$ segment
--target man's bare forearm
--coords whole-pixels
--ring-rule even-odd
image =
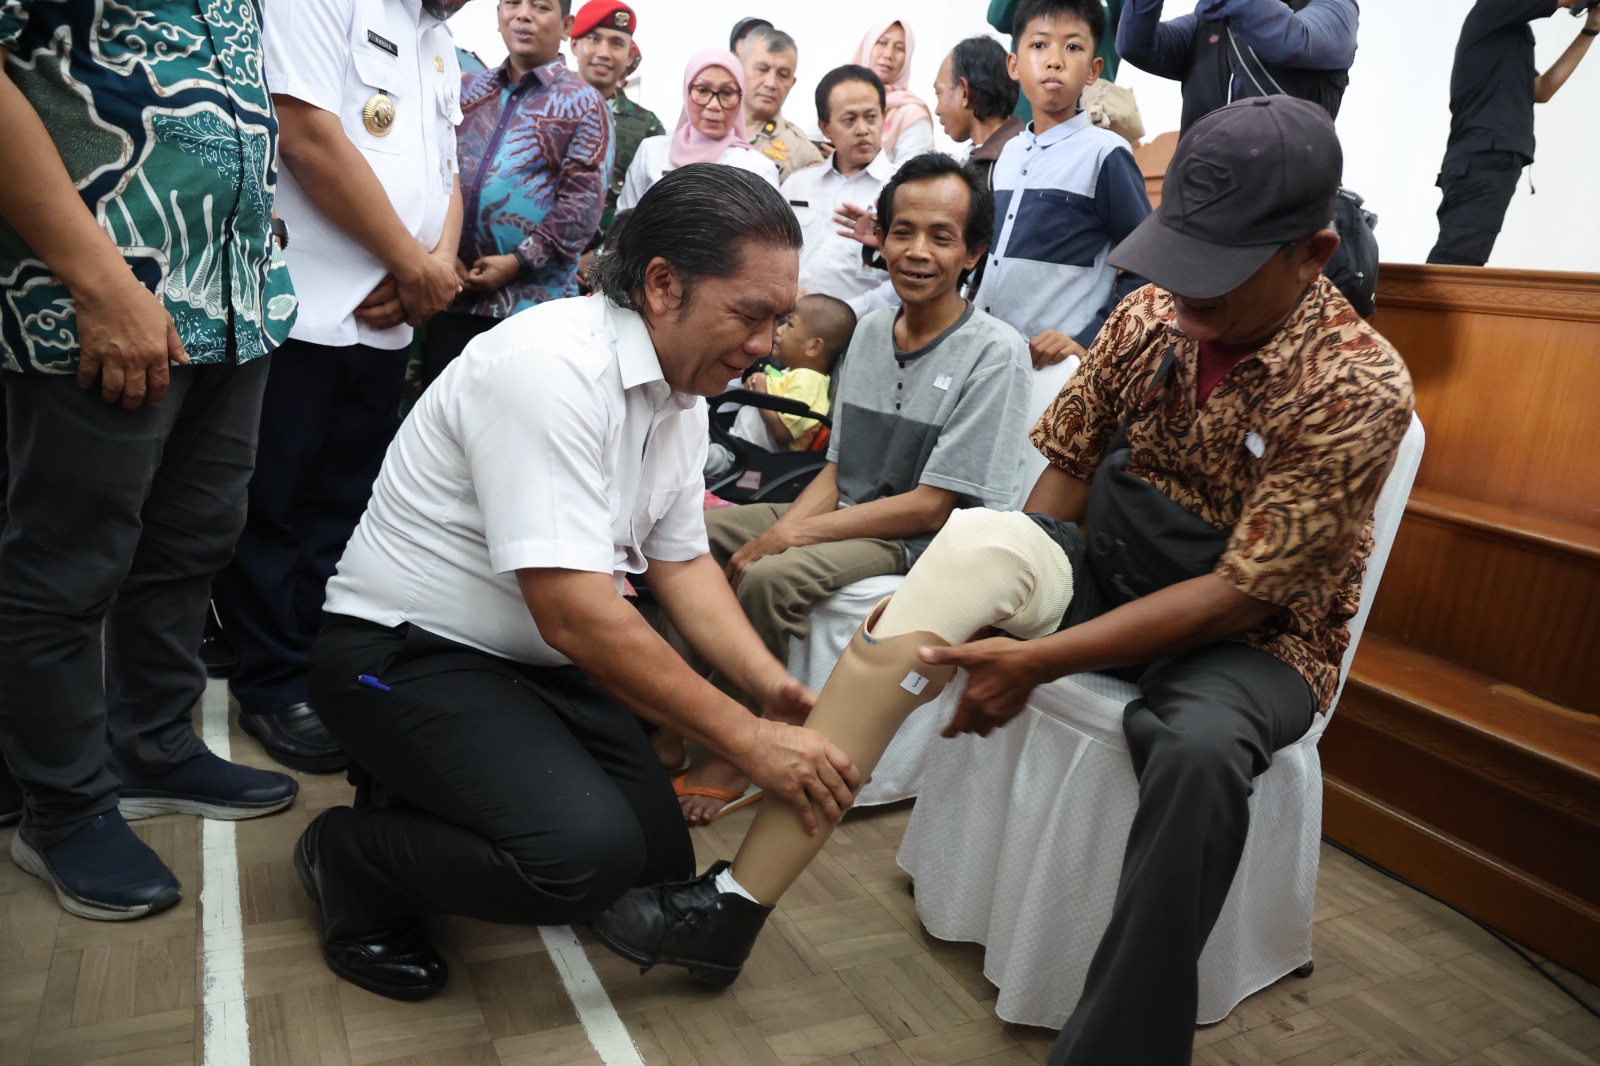
[[[605,691],[643,718],[668,728],[738,765],[754,743],[756,717],[694,672],[637,611],[617,594],[608,575],[564,570],[541,569],[516,572],[522,592],[544,640],[567,657]]]
[[[389,196],[364,156],[347,137],[338,116],[292,97],[274,96],[280,127],[280,151],[284,164],[309,199],[328,220],[383,263],[395,277],[403,276],[425,251],[393,209]],[[457,208],[456,221],[458,241],[460,218]]]
[[[837,468],[835,463],[829,461],[812,481],[805,487],[780,520],[786,524],[799,522],[811,517],[832,512],[838,508]]]
[[[722,570],[707,554],[691,561],[667,563],[651,560],[649,572],[652,592],[674,628],[723,676],[754,699],[761,700],[788,678],[786,666],[773,657],[749,623]]]
[[[1242,593],[1212,573],[1152,593],[1069,629],[1025,644],[1025,670],[1036,685],[1071,674],[1150,662],[1241,635],[1271,618],[1277,608]]]
[[[84,203],[38,113],[3,70],[6,52],[0,49],[0,144],[6,144],[8,165],[0,168],[0,215],[75,296],[126,281],[133,277],[118,248]]]
[[[865,538],[892,540],[938,531],[953,511],[957,498],[955,492],[920,484],[908,492],[842,508],[791,523],[789,527],[792,545],[799,546]]]
[[[1548,102],[1573,74],[1591,47],[1594,39],[1581,30],[1579,34],[1550,68],[1536,78],[1535,99],[1538,103]]]

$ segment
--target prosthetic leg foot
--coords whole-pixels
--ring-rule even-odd
[[[685,967],[693,978],[722,988],[735,982],[772,907],[753,903],[737,893],[719,892],[714,881],[730,864],[721,860],[698,878],[631,890],[592,924],[597,938],[614,952],[640,966],[642,972],[660,962]]]

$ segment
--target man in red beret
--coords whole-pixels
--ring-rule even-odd
[[[617,0],[590,0],[577,12],[571,34],[572,46],[581,77],[608,101],[614,118],[615,140],[614,165],[600,227],[601,234],[610,227],[626,172],[643,138],[665,134],[664,127],[656,115],[627,98],[622,87],[635,65],[633,36],[637,27],[637,16],[628,5]]]

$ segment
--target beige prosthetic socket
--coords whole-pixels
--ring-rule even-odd
[[[893,597],[878,624],[878,635],[888,636],[919,629],[932,630],[951,644],[964,642],[986,626],[996,626],[1021,639],[1035,639],[1056,631],[1073,595],[1073,572],[1061,547],[1024,513],[971,508],[954,511]]]
[[[918,659],[918,648],[962,642],[987,625],[1001,625],[1015,635],[1032,638],[1054,632],[1072,597],[1072,574],[1061,548],[1024,515],[975,510],[956,512],[917,563],[894,598],[877,605],[850,642],[823,689],[806,723],[848,753],[865,779],[874,769],[898,729],[912,711],[939,696],[955,670],[931,666]],[[825,844],[832,830],[814,803],[812,808],[820,828],[815,837],[806,835],[793,808],[770,801],[762,806],[733,863],[732,876],[761,904],[774,905]]]

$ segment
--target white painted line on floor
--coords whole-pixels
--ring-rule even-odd
[[[204,1066],[243,1066],[251,1061],[246,1007],[241,896],[234,821],[202,819],[202,888],[200,898],[202,919],[203,1059]],[[201,737],[210,750],[223,760],[231,758],[226,684],[210,681],[201,702]]]
[[[643,1060],[625,1025],[616,1011],[576,936],[568,926],[540,926],[539,931],[589,1039],[605,1066],[644,1066]]]

